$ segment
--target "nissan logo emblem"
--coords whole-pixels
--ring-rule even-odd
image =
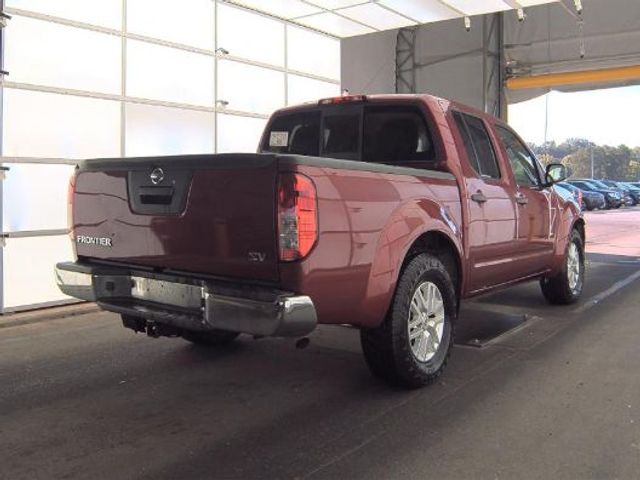
[[[151,182],[155,185],[157,185],[163,182],[164,178],[164,171],[160,168],[156,168],[151,172],[150,176]]]

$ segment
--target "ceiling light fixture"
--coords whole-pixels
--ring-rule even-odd
[[[578,26],[579,46],[579,54],[581,59],[585,58],[586,52],[586,48],[584,36],[584,22],[581,18],[578,22]]]
[[[582,1],[580,0],[574,0],[575,7],[578,14],[581,15],[583,10],[582,3]]]
[[[9,15],[5,13],[0,11],[0,29],[3,28],[5,28],[7,25],[8,19],[9,21],[12,17]]]

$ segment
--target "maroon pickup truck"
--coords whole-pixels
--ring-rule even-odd
[[[431,382],[443,371],[452,345],[460,299],[528,280],[539,280],[544,297],[554,305],[575,302],[583,290],[585,226],[578,204],[557,194],[551,186],[566,176],[564,166],[555,163],[543,169],[524,142],[504,122],[465,106],[427,95],[392,95],[384,96],[346,96],[279,110],[270,118],[257,153],[89,160],[80,164],[69,188],[70,227],[78,261],[56,265],[57,281],[63,292],[121,314],[125,327],[155,336],[179,336],[196,343],[221,346],[239,335],[305,337],[319,324],[349,324],[359,328],[364,356],[373,373],[393,383],[414,388]]]

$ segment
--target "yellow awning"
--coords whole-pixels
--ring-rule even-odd
[[[506,83],[507,88],[514,90],[538,88],[550,88],[562,86],[586,84],[600,84],[613,83],[631,80],[640,80],[640,66],[623,67],[603,69],[538,75],[518,77],[508,79]]]

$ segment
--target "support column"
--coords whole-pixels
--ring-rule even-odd
[[[415,51],[417,27],[406,27],[398,30],[396,46],[395,79],[395,89],[396,93],[416,93],[416,62]]]
[[[4,275],[4,245],[5,239],[2,234],[3,230],[3,180],[6,170],[0,161],[0,314],[4,313],[4,285],[3,281]],[[4,26],[0,28],[0,159],[4,153],[3,150],[3,142],[2,142],[4,130],[3,115],[3,94],[4,88],[3,81],[7,72],[4,69]],[[2,26],[8,20],[4,15],[5,0],[0,0],[0,11]]]
[[[483,16],[483,23],[482,41],[483,61],[483,107],[484,111],[500,118],[506,119],[506,104],[504,96],[504,70],[505,66],[504,57],[503,14],[500,13]]]

